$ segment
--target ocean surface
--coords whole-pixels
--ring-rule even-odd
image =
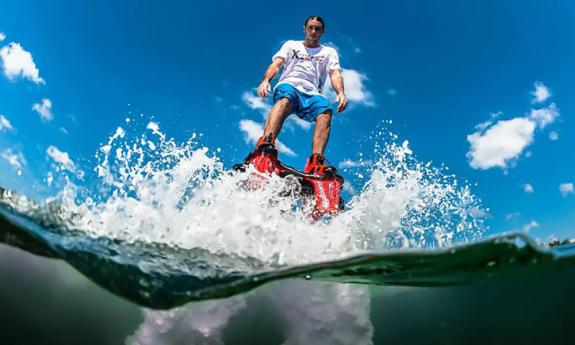
[[[247,191],[240,187],[247,173],[231,173],[213,152],[193,141],[178,144],[161,133],[156,123],[148,123],[148,133],[132,138],[120,127],[99,150],[93,177],[76,180],[63,172],[50,177],[56,193],[39,201],[6,189],[0,189],[0,312],[1,343],[114,344],[300,344],[479,343],[483,344],[524,343],[573,343],[571,332],[575,304],[571,295],[575,282],[575,245],[567,243],[551,247],[537,243],[524,233],[509,233],[486,237],[485,210],[468,186],[442,170],[414,159],[407,142],[395,143],[391,134],[375,148],[371,168],[356,177],[363,182],[361,190],[349,193],[345,213],[313,223],[292,182],[271,176],[265,188]],[[295,193],[278,197],[287,188]]]

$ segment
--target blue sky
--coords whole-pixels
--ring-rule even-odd
[[[55,160],[67,161],[67,168],[76,172],[93,168],[95,151],[127,118],[142,115],[145,121],[153,119],[167,135],[183,142],[195,132],[203,134],[202,143],[213,149],[220,146],[226,166],[241,160],[252,147],[239,125],[261,123],[266,104],[251,100],[273,53],[288,39],[301,39],[303,19],[317,13],[325,18],[327,31],[322,40],[338,47],[350,101],[349,110],[335,117],[327,155],[334,164],[357,159],[360,152],[369,153],[375,144],[366,137],[384,120],[394,121],[388,128],[408,142],[418,159],[446,165],[461,180],[470,182],[489,210],[492,232],[529,228],[533,237],[575,237],[574,144],[575,78],[575,4],[565,1],[469,1],[353,2],[317,2],[300,6],[283,3],[219,1],[210,4],[180,1],[147,2],[57,1],[47,2],[23,0],[0,5],[0,47],[3,51],[0,81],[0,150],[0,184],[30,194],[40,193],[32,181],[42,181]],[[309,152],[312,132],[293,123],[279,138],[296,156],[283,155],[287,164],[302,167]],[[534,93],[538,84],[539,102]]]

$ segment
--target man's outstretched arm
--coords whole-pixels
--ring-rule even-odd
[[[267,97],[270,90],[271,90],[270,81],[275,78],[275,77],[284,63],[284,59],[280,57],[276,57],[267,69],[261,82],[257,89],[257,92],[260,97],[265,98]]]
[[[329,73],[331,84],[337,95],[338,106],[337,111],[342,112],[346,107],[347,103],[347,99],[345,95],[344,88],[344,83],[343,78],[339,69],[332,69]]]

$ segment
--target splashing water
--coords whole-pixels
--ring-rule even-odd
[[[252,267],[257,270],[336,259],[367,251],[382,251],[393,248],[440,247],[481,237],[485,229],[482,219],[476,216],[481,208],[480,202],[466,186],[460,186],[454,177],[445,173],[445,169],[434,168],[415,159],[406,142],[398,146],[396,136],[382,129],[375,136],[376,142],[373,163],[366,173],[369,177],[360,192],[351,199],[345,212],[330,220],[313,223],[306,216],[306,210],[297,206],[297,197],[277,197],[279,191],[294,187],[292,181],[273,176],[262,190],[246,191],[240,187],[250,173],[231,173],[225,169],[220,159],[207,148],[200,146],[197,134],[182,144],[167,138],[156,123],[150,121],[145,134],[136,136],[119,127],[97,153],[96,187],[77,186],[69,181],[58,197],[62,209],[76,217],[68,218],[67,228],[87,233],[91,236],[160,244],[189,249],[202,249],[214,254],[253,259],[264,264]]]

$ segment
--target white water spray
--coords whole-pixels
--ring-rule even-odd
[[[407,142],[397,146],[397,137],[382,130],[376,136],[378,140],[384,140],[384,145],[376,145],[372,167],[362,172],[370,177],[361,190],[348,204],[348,210],[327,222],[311,223],[304,210],[294,207],[295,197],[278,197],[278,191],[283,190],[292,182],[273,175],[264,189],[247,191],[240,187],[250,172],[233,174],[226,170],[219,158],[206,147],[201,147],[196,136],[181,144],[167,138],[156,123],[150,122],[144,135],[131,136],[120,127],[98,151],[96,188],[78,187],[69,183],[60,198],[64,208],[83,215],[74,221],[73,228],[82,230],[93,236],[102,236],[130,241],[142,241],[188,248],[201,248],[216,254],[233,255],[265,262],[268,268],[309,263],[345,257],[365,251],[381,251],[392,248],[436,247],[449,245],[453,242],[478,238],[484,230],[482,220],[474,216],[481,204],[466,186],[459,186],[455,178],[414,158]]]

